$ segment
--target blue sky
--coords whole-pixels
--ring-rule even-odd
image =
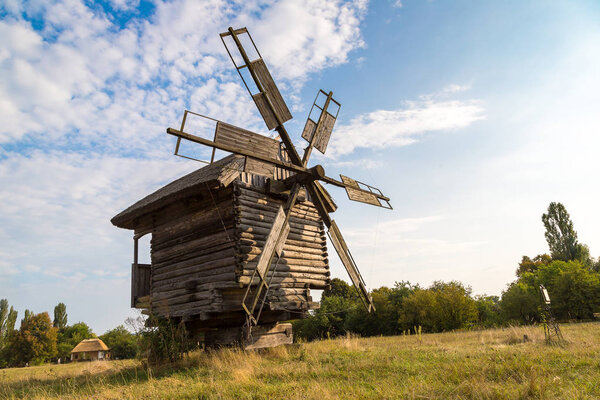
[[[326,156],[314,155],[312,162],[324,164],[329,175],[342,173],[379,187],[392,199],[393,212],[348,201],[343,190],[330,188],[340,208],[334,215],[370,288],[405,280],[426,285],[437,279],[457,279],[471,286],[475,293],[499,294],[512,279],[520,256],[547,252],[540,216],[551,201],[562,201],[570,212],[581,241],[589,245],[593,256],[600,255],[598,164],[600,104],[600,4],[595,1],[552,2],[534,1],[329,1],[139,1],[117,0],[95,3],[72,0],[39,2],[6,0],[0,4],[0,294],[19,310],[51,311],[58,301],[66,302],[70,323],[83,320],[100,334],[135,314],[129,307],[129,276],[132,246],[131,233],[111,226],[109,219],[137,199],[201,165],[172,156],[174,139],[164,133],[166,127],[177,126],[185,107],[265,134],[260,117],[237,76],[217,35],[229,26],[248,26],[295,118],[287,124],[295,142],[304,147],[299,134],[317,89],[331,90],[343,106]],[[332,276],[348,279],[338,261],[331,257]]]

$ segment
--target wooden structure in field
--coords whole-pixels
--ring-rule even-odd
[[[119,227],[134,230],[134,262],[132,268],[132,305],[155,315],[183,320],[191,332],[204,332],[207,345],[241,344],[246,348],[267,347],[292,341],[291,324],[280,322],[305,317],[308,311],[319,306],[311,300],[310,289],[325,289],[330,282],[326,234],[330,239],[367,309],[374,310],[370,295],[337,225],[328,215],[338,207],[320,182],[345,188],[349,199],[390,209],[389,199],[377,189],[344,176],[339,180],[326,176],[321,166],[306,167],[313,148],[325,152],[340,106],[330,93],[318,92],[301,136],[310,143],[300,158],[283,124],[292,117],[247,29],[230,29],[221,36],[230,55],[225,39],[232,40],[244,64],[240,66],[232,59],[268,128],[277,130],[280,141],[186,110],[179,129],[168,128],[166,132],[177,137],[175,154],[179,155],[182,139],[213,148],[210,164],[171,183],[142,199],[113,218],[112,223]],[[138,264],[138,238],[151,233],[151,265]],[[200,118],[211,124],[212,140],[185,128],[191,117]],[[250,41],[258,58],[250,59],[240,40],[243,35]],[[248,71],[257,90],[253,94],[241,71]],[[215,162],[215,150],[233,153]]]
[[[555,344],[562,345],[565,341],[557,321],[554,316],[551,305],[551,300],[548,291],[541,283],[539,287],[540,293],[540,297],[542,309],[541,315],[544,328],[545,339],[548,344]]]

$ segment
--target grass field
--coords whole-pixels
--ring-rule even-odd
[[[421,335],[368,338],[341,338],[272,349],[259,353],[226,349],[210,353],[196,352],[180,364],[148,369],[135,360],[56,365],[0,370],[0,398],[84,398],[107,399],[135,398],[272,399],[398,399],[600,399],[600,323],[562,325],[563,334],[568,342],[563,348],[544,344],[542,327],[523,327],[491,330]],[[523,335],[528,335],[529,341],[523,342]]]

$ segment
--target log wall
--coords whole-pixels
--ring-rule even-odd
[[[311,300],[309,289],[324,289],[329,283],[329,269],[324,226],[311,202],[306,199],[296,202],[289,220],[290,231],[279,260],[275,257],[266,278],[273,284],[267,300],[271,310],[305,311],[319,306]],[[266,194],[265,185],[259,185],[246,183],[242,180],[234,181],[234,211],[237,230],[239,239],[235,257],[240,261],[236,270],[237,281],[245,287],[250,283],[254,285],[259,284],[258,277],[251,283],[251,278],[279,207],[284,205],[286,199],[277,199]]]
[[[206,192],[194,197],[191,201],[171,205],[156,215],[151,244],[152,271],[151,310],[155,315],[175,317],[186,317],[202,312],[221,311],[222,297],[216,289],[220,287],[230,287],[235,285],[236,260],[235,255],[236,239],[233,208],[233,194],[231,188],[216,190],[207,188]]]
[[[243,316],[241,302],[248,284],[259,284],[250,280],[278,207],[284,204],[285,199],[276,199],[266,194],[266,180],[249,174],[244,174],[227,188],[207,188],[206,193],[196,193],[189,200],[168,206],[154,216],[151,245],[152,273],[150,302],[151,312],[156,315],[173,317],[211,319],[218,321],[220,315],[239,312]],[[302,313],[319,306],[310,297],[310,289],[324,289],[329,283],[329,271],[324,226],[311,202],[302,198],[294,208],[289,222],[291,230],[278,263],[273,264],[266,279],[272,280],[265,312],[283,316],[292,312],[294,317],[303,317]]]

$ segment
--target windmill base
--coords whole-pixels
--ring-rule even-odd
[[[206,332],[204,341],[206,348],[213,348],[238,346],[246,350],[250,350],[273,347],[281,345],[293,344],[292,323],[276,323],[270,324],[259,325],[252,327],[250,336],[246,335],[245,330],[240,327],[233,327],[220,329]]]

